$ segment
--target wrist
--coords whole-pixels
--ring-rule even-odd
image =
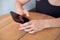
[[[48,23],[48,26],[46,26],[50,28],[55,27],[60,27],[60,20],[59,22],[60,19],[50,19],[45,22]]]
[[[56,18],[58,19],[53,19],[51,23],[51,27],[60,27],[60,18]]]
[[[50,28],[51,24],[50,26],[50,21],[47,19],[45,19],[39,22],[42,26],[44,28]]]
[[[45,28],[50,28],[51,26],[50,21],[52,21],[48,19],[44,21],[46,22],[44,24]]]
[[[58,24],[56,19],[47,19],[45,24],[46,28],[58,27],[57,26]]]

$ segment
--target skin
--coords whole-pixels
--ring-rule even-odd
[[[46,28],[59,27],[60,27],[60,18],[56,18],[52,19],[48,19],[42,20],[44,19],[36,20],[32,20],[26,23],[22,24],[20,24],[19,30],[23,30],[29,33],[34,33],[42,30]],[[16,0],[16,10],[19,15],[24,15],[25,14],[28,18],[29,16],[29,12],[25,10],[24,10],[22,6],[27,2],[30,0]],[[48,0],[50,4],[56,6],[60,6],[60,1],[58,0]],[[40,22],[37,22],[38,21]]]
[[[60,0],[48,0],[48,2],[52,5],[56,6],[60,6]]]

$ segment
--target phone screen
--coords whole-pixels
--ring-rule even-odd
[[[30,20],[28,18],[20,15],[15,12],[11,11],[10,12],[12,17],[15,22],[22,23],[22,24],[28,22]]]

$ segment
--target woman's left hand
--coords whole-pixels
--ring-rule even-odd
[[[32,20],[26,23],[22,24],[20,24],[19,30],[24,30],[26,32],[30,33],[34,33],[42,30],[48,27],[50,27],[50,26],[47,20],[41,19],[43,20]]]

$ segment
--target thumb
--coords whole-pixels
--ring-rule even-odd
[[[26,10],[24,10],[24,14],[28,17],[29,17],[29,12]]]
[[[17,14],[22,15],[24,15],[24,12],[22,11],[17,11]]]

